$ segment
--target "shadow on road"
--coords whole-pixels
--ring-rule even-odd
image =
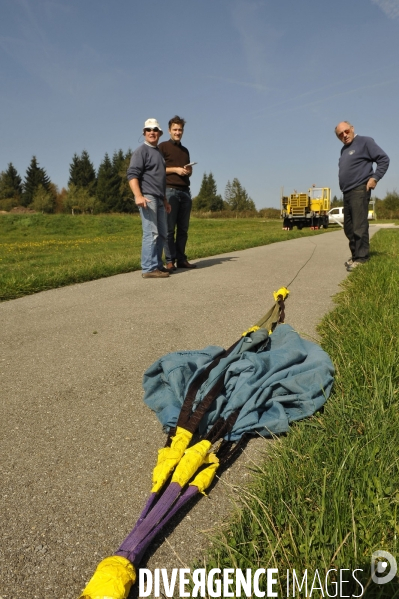
[[[234,261],[238,260],[238,257],[225,257],[221,258],[217,258],[202,260],[199,262],[197,262],[197,268],[205,268],[214,266],[219,264],[223,264],[225,262]]]

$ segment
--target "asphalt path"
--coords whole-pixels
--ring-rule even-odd
[[[348,257],[347,241],[342,230],[198,260],[197,270],[180,270],[165,280],[142,279],[140,271],[49,291],[0,304],[1,494],[0,599],[75,599],[91,577],[98,562],[114,552],[131,529],[151,489],[151,472],[165,437],[155,416],[142,402],[142,376],[147,367],[164,354],[178,350],[198,349],[210,345],[229,346],[273,305],[272,291],[288,285],[291,293],[286,303],[286,321],[302,335],[317,341],[316,323],[333,307],[332,297],[348,274],[343,264]],[[268,449],[265,441],[257,438],[214,486],[208,497],[202,497],[182,519],[178,519],[147,555],[143,566],[150,568],[190,567],[195,559],[200,561],[213,533],[231,510],[235,494],[228,485],[246,482],[250,476],[249,466]]]

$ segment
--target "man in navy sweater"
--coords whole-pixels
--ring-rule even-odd
[[[335,133],[344,145],[341,151],[339,162],[339,182],[340,188],[343,193],[344,205],[344,232],[349,241],[351,256],[345,264],[349,272],[369,259],[369,240],[368,207],[371,195],[371,190],[375,188],[378,182],[385,174],[389,165],[389,157],[374,141],[371,137],[360,136],[355,134],[354,127],[347,121],[343,121],[336,126]],[[377,163],[376,170],[373,169],[373,163]]]

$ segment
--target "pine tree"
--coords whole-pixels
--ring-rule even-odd
[[[204,173],[199,193],[193,200],[193,209],[197,211],[207,211],[209,203],[208,198],[208,174]]]
[[[228,194],[228,200],[226,197],[226,201],[228,205],[230,210],[239,211],[243,211],[248,210],[255,211],[256,209],[255,204],[237,178],[234,178],[232,183],[228,182],[229,187]]]
[[[6,171],[0,173],[0,200],[4,200],[8,199],[11,200],[13,205],[17,205],[20,203],[23,189],[22,188],[22,180],[12,163],[9,163],[8,167]]]
[[[90,160],[88,152],[84,149],[80,157],[75,153],[69,168],[70,174],[68,185],[74,185],[79,188],[87,188],[91,194],[95,194],[96,180],[96,174],[94,166]]]
[[[224,199],[228,206],[231,199],[232,190],[232,186],[230,181],[228,181],[226,185],[225,190]]]
[[[82,187],[87,187],[90,192],[95,192],[96,182],[96,174],[93,163],[90,160],[88,152],[84,150],[81,155],[80,162],[80,181],[78,185]]]
[[[79,182],[79,174],[80,160],[79,156],[75,153],[69,168],[70,175],[68,183],[69,186],[72,185],[78,186]]]
[[[36,157],[34,155],[27,170],[23,184],[22,205],[27,206],[32,203],[35,193],[40,185],[47,191],[49,190],[50,180],[44,169],[39,167]]]
[[[211,171],[208,175],[204,173],[199,193],[193,202],[193,209],[199,211],[217,211],[223,209],[223,200],[220,195],[217,194],[217,189],[216,182]]]
[[[105,211],[115,211],[114,208],[118,203],[119,197],[119,177],[115,176],[115,172],[108,154],[106,153],[104,158],[99,167],[97,178],[96,195],[97,200],[101,203]]]
[[[115,211],[129,213],[138,212],[138,208],[135,203],[129,184],[127,180],[126,173],[131,157],[132,151],[129,149],[125,155],[121,149],[117,152],[114,152],[112,163],[114,174],[118,179],[118,201],[113,208]]]

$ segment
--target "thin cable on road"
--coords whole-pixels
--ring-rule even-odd
[[[299,269],[292,280],[284,287],[289,288],[293,282],[297,277],[301,270],[306,266],[313,256],[314,253],[317,246],[318,245],[314,244],[314,248],[312,252],[312,253],[308,259]]]

